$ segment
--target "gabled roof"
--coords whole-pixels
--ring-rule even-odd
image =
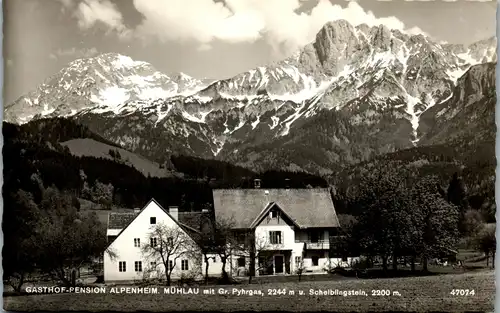
[[[118,212],[110,212],[108,216],[109,216],[108,223],[108,229],[122,229],[126,227],[138,214],[139,213],[133,212],[128,212],[124,213]]]
[[[123,229],[134,220],[139,213],[137,212],[110,212],[108,216],[108,229]],[[200,220],[200,215],[207,214],[200,212],[178,212],[178,222],[185,226],[195,229],[199,229],[200,223],[204,220]],[[163,207],[158,204],[161,208]]]
[[[108,225],[107,229],[121,229],[116,238],[109,243],[108,248],[112,243],[112,242],[118,238],[125,230],[143,211],[147,207],[153,202],[161,209],[180,227],[191,237],[198,231],[189,225],[185,225],[179,221],[173,218],[170,213],[161,206],[156,200],[152,198],[139,212],[128,213],[109,212]]]
[[[279,205],[274,202],[270,202],[265,208],[256,218],[249,226],[250,228],[254,228],[259,225],[260,222],[268,215],[272,208],[278,208],[285,216],[288,219],[297,227],[301,227],[295,222],[295,220],[288,215]]]
[[[235,220],[235,228],[250,228],[252,224],[257,218],[268,206],[272,202],[276,203],[286,215],[301,228],[322,227],[340,227],[330,193],[328,189],[271,189],[267,190],[263,189],[213,189],[214,207],[216,218],[222,217],[223,218]]]

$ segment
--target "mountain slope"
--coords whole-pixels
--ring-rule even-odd
[[[130,166],[136,169],[145,176],[158,177],[167,177],[178,174],[155,162],[153,162],[139,155],[130,152],[126,150],[110,146],[92,139],[85,138],[83,139],[74,139],[60,143],[63,146],[68,147],[70,152],[77,157],[81,157],[83,156],[107,159]]]
[[[354,27],[342,19],[325,25],[317,35],[315,41],[285,60],[245,72],[228,79],[217,81],[204,88],[198,81],[191,84],[193,92],[184,92],[178,88],[183,76],[155,80],[155,85],[169,91],[168,95],[158,93],[158,98],[146,100],[140,92],[142,83],[152,75],[148,63],[121,62],[114,68],[104,68],[103,64],[122,60],[122,56],[106,55],[74,63],[69,67],[92,72],[92,84],[83,84],[85,80],[79,79],[66,91],[64,83],[54,80],[6,109],[6,117],[10,120],[21,122],[39,114],[46,116],[67,116],[87,126],[94,132],[130,150],[156,160],[172,154],[182,154],[231,161],[242,165],[264,169],[279,167],[329,173],[338,168],[381,154],[411,147],[419,143],[430,144],[433,132],[427,134],[439,121],[428,117],[433,108],[451,105],[450,99],[458,88],[465,88],[458,79],[473,65],[496,60],[496,39],[492,38],[469,46],[436,44],[423,35],[411,36],[383,26],[373,27],[361,25]],[[116,103],[97,101],[96,97],[109,88],[128,91],[127,97],[114,97]],[[140,82],[114,87],[104,82],[115,82],[124,77],[136,77],[143,67],[146,74]],[[72,101],[63,103],[49,95],[72,94]],[[94,72],[98,66],[99,72],[106,70],[107,80],[99,80]],[[26,111],[20,111],[28,103],[38,102]],[[39,95],[47,91],[49,101]],[[465,93],[475,93],[474,89],[467,89]],[[47,105],[50,109],[40,110]]]
[[[171,77],[159,72],[149,63],[133,60],[129,57],[113,53],[108,53],[95,57],[75,60],[56,74],[50,77],[35,90],[26,95],[22,96],[12,104],[5,107],[5,120],[11,122],[25,122],[38,117],[71,116],[83,109],[91,107],[105,107],[110,110],[116,110],[129,101],[139,106],[144,103],[161,98],[167,98],[171,96],[193,93],[204,87],[204,82],[190,77],[182,73]]]
[[[478,142],[487,141],[494,142],[496,133],[495,119],[496,91],[495,81],[496,69],[496,63],[488,63],[474,66],[469,69],[466,74],[459,79],[451,97],[447,101],[440,104],[425,112],[422,118],[433,127],[426,131],[426,136],[422,139],[422,143],[427,145],[447,143],[452,143],[472,145]]]
[[[65,148],[69,148],[68,152],[77,157],[88,157],[111,160],[113,162],[125,165],[138,171],[145,176],[158,177],[163,177],[180,176],[178,173],[159,164],[151,161],[139,155],[130,152],[92,132],[87,128],[72,121],[58,118],[38,120],[19,126],[8,124],[4,124],[4,137],[7,142],[21,142],[24,144],[35,144],[56,151],[63,152]]]

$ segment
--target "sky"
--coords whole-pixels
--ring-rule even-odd
[[[412,34],[423,33],[440,42],[459,43],[467,44],[494,36],[496,28],[496,0],[360,0],[356,1],[336,0],[4,0],[4,102],[10,103],[36,87],[75,59],[113,52],[129,56],[136,60],[149,62],[158,70],[167,74],[182,72],[197,78],[220,79],[230,77],[240,72],[284,58],[313,40],[316,34],[326,22],[343,18],[353,24],[385,25]]]

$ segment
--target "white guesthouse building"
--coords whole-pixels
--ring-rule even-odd
[[[153,199],[144,208],[133,213],[109,213],[107,232],[109,249],[115,256],[104,252],[104,279],[106,283],[122,281],[136,281],[148,277],[164,277],[163,266],[159,260],[153,260],[145,256],[140,247],[150,239],[151,228],[160,223],[185,233],[192,240],[203,226],[199,221],[211,221],[215,218],[231,221],[234,235],[240,247],[248,245],[248,238],[252,236],[255,255],[248,253],[251,249],[247,246],[239,251],[235,249],[226,265],[226,271],[233,276],[245,276],[251,271],[255,270],[255,275],[281,275],[294,274],[300,266],[305,273],[326,273],[327,269],[339,266],[347,267],[354,259],[335,253],[330,244],[331,238],[339,234],[340,227],[329,189],[261,189],[257,186],[253,189],[213,189],[214,212],[178,212],[178,207],[170,207],[167,211]],[[185,275],[203,277],[205,268],[202,254],[178,258],[171,276],[172,281]],[[222,264],[219,256],[211,255],[209,259],[209,276],[221,276]]]
[[[233,253],[230,272],[234,275],[244,275],[254,268],[256,276],[263,275],[280,275],[295,274],[300,267],[303,273],[324,273],[337,266],[348,267],[354,259],[338,253],[331,245],[331,239],[340,234],[340,227],[329,189],[273,189],[265,190],[260,188],[260,183],[257,179],[254,189],[214,189],[213,193],[215,217],[233,221],[235,236],[241,240],[241,244],[248,243],[247,237],[253,238],[252,242],[255,246],[255,262],[253,266],[248,253]]]
[[[156,225],[162,224],[170,229],[177,230],[187,238],[194,241],[190,234],[193,230],[188,226],[179,222],[179,216],[178,207],[169,207],[168,212],[152,198],[142,210],[137,210],[133,213],[110,213],[108,219],[107,235],[109,245],[107,249],[110,253],[104,253],[104,279],[105,283],[123,281],[137,281],[145,278],[164,277],[164,265],[160,259],[143,252],[144,244],[158,244],[159,238],[150,235]],[[175,261],[175,265],[170,264],[173,268],[171,278],[175,280],[184,275],[199,274],[201,260],[201,256],[186,255],[180,257]]]

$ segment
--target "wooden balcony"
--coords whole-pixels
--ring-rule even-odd
[[[305,249],[308,250],[321,250],[328,249],[330,248],[330,244],[329,239],[321,239],[319,240],[314,241],[308,240],[295,240],[295,243],[305,243]]]

